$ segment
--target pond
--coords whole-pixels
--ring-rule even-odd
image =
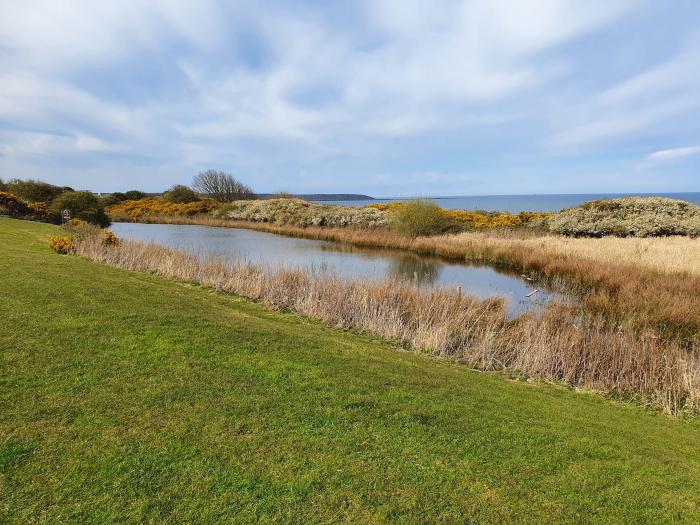
[[[188,225],[116,223],[110,228],[118,237],[155,243],[189,251],[197,255],[222,257],[232,261],[298,269],[315,272],[332,271],[341,277],[374,279],[395,278],[416,283],[420,286],[447,287],[461,287],[462,292],[483,298],[501,296],[506,297],[508,314],[512,317],[533,309],[537,310],[554,299],[563,300],[561,296],[529,281],[519,275],[497,268],[394,250],[369,249],[333,242],[296,238],[245,229]]]

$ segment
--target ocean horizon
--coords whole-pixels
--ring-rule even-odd
[[[455,196],[444,196],[434,197],[430,196],[410,197],[388,197],[358,200],[342,200],[338,201],[320,200],[315,202],[327,204],[359,206],[370,204],[387,203],[418,198],[426,198],[434,201],[444,209],[480,210],[492,212],[499,211],[513,213],[524,211],[556,212],[566,208],[577,206],[591,200],[618,198],[629,196],[639,196],[644,197],[655,196],[666,197],[687,201],[700,206],[700,192],[668,192],[666,193],[601,193],[579,194],[541,194],[507,195]]]

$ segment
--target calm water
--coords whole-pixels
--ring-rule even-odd
[[[692,193],[646,194],[639,193],[635,194],[572,194],[550,195],[501,195],[450,197],[436,197],[432,198],[441,207],[447,209],[455,209],[497,211],[516,213],[523,211],[545,211],[552,212],[579,205],[589,200],[614,198],[633,195],[642,196],[663,196],[688,201],[695,204],[700,205],[700,192]],[[353,201],[317,201],[328,204],[339,204],[359,206],[374,203],[385,203],[407,199],[384,199]]]
[[[110,228],[119,237],[152,242],[186,250],[201,256],[213,255],[234,261],[247,262],[275,267],[298,268],[313,271],[332,271],[341,277],[374,279],[395,278],[415,282],[422,286],[460,286],[463,292],[484,298],[492,296],[503,296],[507,299],[509,315],[514,316],[531,309],[536,309],[555,298],[556,294],[541,290],[529,298],[525,296],[535,289],[534,285],[519,276],[486,266],[462,264],[434,257],[427,257],[400,251],[364,249],[337,243],[288,237],[250,230],[187,225],[116,223]]]

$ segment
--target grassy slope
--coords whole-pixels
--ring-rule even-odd
[[[153,276],[103,267],[76,257],[62,257],[49,252],[45,242],[55,227],[0,218],[0,522],[202,522],[229,521],[328,522],[335,521],[428,523],[473,521],[536,522],[698,522],[700,518],[700,425],[553,386],[527,384],[402,352],[369,338],[330,329],[293,315],[268,311],[251,302]]]

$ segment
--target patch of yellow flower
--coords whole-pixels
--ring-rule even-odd
[[[112,232],[108,230],[104,230],[102,240],[103,245],[108,246],[115,246],[119,245],[119,240],[116,235]]]
[[[48,204],[44,202],[35,202],[27,204],[27,206],[34,216],[39,220],[48,221],[52,221],[54,217],[54,214]]]
[[[145,216],[156,215],[184,215],[189,216],[211,212],[219,206],[216,201],[209,199],[188,203],[173,203],[165,200],[160,197],[152,197],[139,200],[129,200],[110,206],[105,209],[109,215],[125,214],[134,219]]]
[[[533,212],[526,211],[515,214],[500,212],[491,212],[460,210],[449,210],[441,209],[442,213],[457,223],[470,227],[480,229],[485,228],[518,227],[538,222],[542,222],[555,214],[551,213]],[[393,202],[385,204],[371,204],[367,206],[382,211],[390,212],[402,207],[402,202]]]
[[[513,214],[501,212],[495,212],[491,213],[478,211],[456,210],[443,210],[443,213],[457,222],[477,228],[521,227],[534,222],[542,222],[553,214],[548,213],[532,212],[521,212],[517,214]]]
[[[49,238],[49,246],[57,253],[64,255],[70,253],[73,248],[73,239],[68,236],[57,236]]]

